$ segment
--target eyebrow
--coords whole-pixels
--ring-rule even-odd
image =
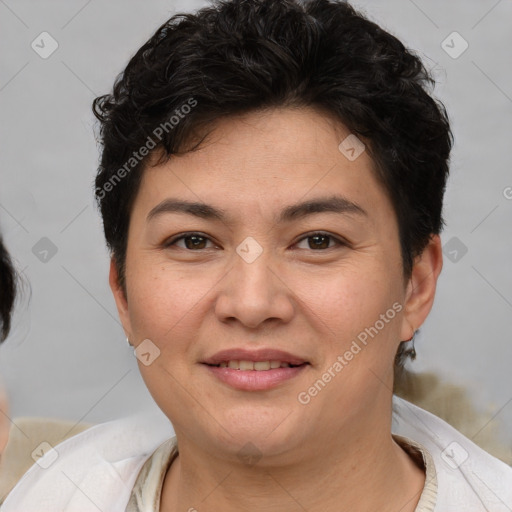
[[[278,223],[283,223],[302,218],[317,213],[330,212],[340,214],[355,214],[365,216],[369,214],[360,206],[353,202],[341,196],[330,196],[332,197],[318,198],[288,206],[281,211],[275,220]],[[193,202],[171,198],[168,198],[163,201],[153,208],[147,216],[147,222],[158,216],[168,213],[183,213],[204,219],[213,220],[218,220],[225,223],[230,223],[229,217],[226,211],[212,206],[205,203]]]

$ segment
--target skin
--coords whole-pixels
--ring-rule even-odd
[[[110,283],[125,331],[134,346],[149,338],[161,352],[149,366],[138,364],[149,391],[175,427],[180,453],[165,476],[160,511],[236,511],[414,511],[424,485],[426,475],[393,440],[390,432],[394,356],[400,341],[409,339],[430,312],[442,263],[440,239],[434,235],[422,255],[416,259],[410,280],[404,280],[396,216],[384,189],[374,176],[372,158],[365,152],[351,162],[337,148],[350,131],[322,112],[309,108],[262,111],[220,120],[201,148],[146,169],[132,210],[126,257],[126,295],[120,287],[115,265],[111,262]],[[222,349],[270,347],[290,352],[311,363],[301,374],[267,391],[238,391],[215,379],[200,361]],[[297,400],[298,394],[308,389],[349,347],[360,332],[372,325],[396,303],[403,309],[305,406]],[[321,212],[280,224],[273,219],[287,205],[337,194],[363,208],[366,214]],[[185,213],[166,213],[147,220],[149,212],[168,197],[203,202],[227,211],[229,222],[199,218]],[[236,247],[250,235],[264,251],[250,264],[237,254]],[[172,246],[165,244],[173,235],[195,230],[204,234],[198,250],[182,239]],[[238,455],[250,441],[262,458],[249,464]],[[316,242],[306,235],[318,230],[333,236]],[[336,238],[347,243],[337,246]]]

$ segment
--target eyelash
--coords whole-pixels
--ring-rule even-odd
[[[179,241],[193,236],[197,236],[205,239],[213,243],[213,241],[207,236],[202,233],[198,232],[188,232],[175,236],[163,243],[165,249],[174,245]],[[297,241],[294,245],[306,240],[315,236],[322,236],[327,237],[333,240],[337,246],[349,246],[348,242],[345,241],[325,232],[316,231],[307,234]],[[328,247],[324,249],[308,249],[315,252],[320,252],[335,248],[334,247]],[[207,249],[190,250],[192,249],[182,248],[186,251],[191,252],[199,252]]]

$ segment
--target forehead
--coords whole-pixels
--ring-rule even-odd
[[[207,203],[222,211],[225,217],[247,214],[256,215],[265,212],[275,220],[278,213],[283,214],[282,206],[296,204],[299,199],[305,202],[320,197],[339,195],[364,210],[392,210],[385,190],[375,177],[374,164],[365,147],[344,125],[322,112],[309,108],[282,109],[255,112],[221,119],[210,129],[206,138],[197,150],[171,156],[167,162],[150,165],[145,169],[136,202],[145,205],[145,214],[167,198],[183,198],[196,203]],[[293,215],[282,216],[280,220],[290,220]]]

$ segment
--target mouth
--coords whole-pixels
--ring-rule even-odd
[[[218,364],[212,364],[204,363],[210,366],[220,368],[229,368],[242,371],[267,371],[282,368],[294,368],[310,364],[306,362],[299,364],[293,364],[285,361],[275,360],[260,361],[240,360],[229,360],[227,361],[223,361]]]
[[[250,350],[242,349],[236,349],[222,351],[201,362],[217,380],[235,389],[246,391],[261,391],[273,388],[301,374],[311,363],[300,357],[287,352],[271,349]]]
[[[220,351],[201,362],[210,366],[214,366],[222,368],[230,368],[245,371],[251,370],[258,371],[267,371],[272,369],[294,367],[301,366],[305,364],[310,364],[307,360],[291,353],[270,348],[262,348],[255,350],[251,350],[240,348]]]

